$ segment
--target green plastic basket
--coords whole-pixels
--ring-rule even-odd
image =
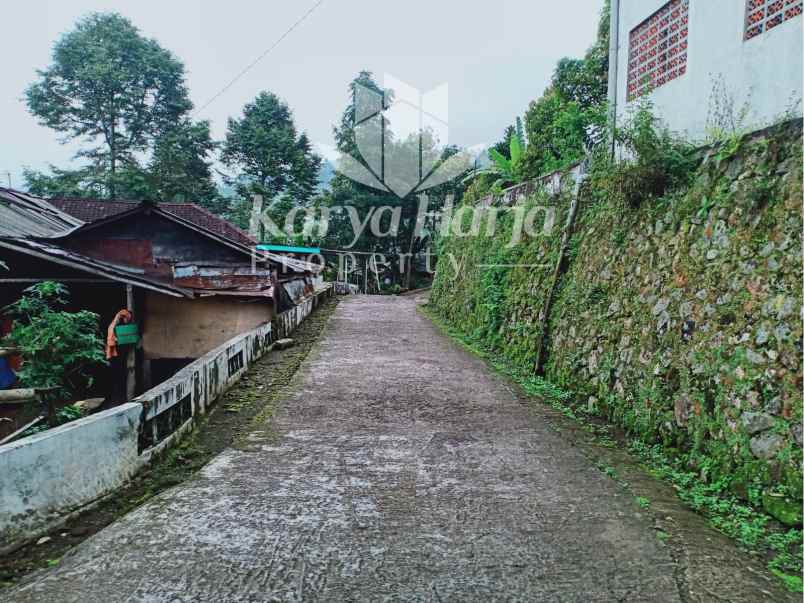
[[[139,332],[137,324],[132,323],[132,324],[119,325],[115,327],[115,334],[118,345],[132,345],[137,344],[140,340]]]

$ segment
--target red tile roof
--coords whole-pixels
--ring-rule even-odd
[[[208,230],[241,244],[250,246],[257,243],[252,237],[242,230],[224,219],[197,205],[190,203],[158,203],[161,209]],[[138,206],[140,202],[128,201],[115,201],[75,198],[54,198],[47,201],[66,213],[87,223],[114,216],[130,210]]]

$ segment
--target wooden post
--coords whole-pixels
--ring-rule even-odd
[[[127,401],[131,401],[135,397],[136,389],[136,365],[137,345],[133,345],[129,347],[126,357],[126,397]],[[126,285],[127,310],[135,317],[135,306],[133,285]]]
[[[143,377],[142,382],[142,386],[145,391],[149,390],[153,386],[152,381],[152,370],[151,361],[148,357],[144,358],[143,357],[142,370]]]
[[[536,374],[543,374],[546,357],[546,348],[550,315],[555,295],[564,267],[564,263],[573,229],[578,207],[582,176],[576,183],[572,199],[569,207],[567,220],[562,235],[558,256],[552,276],[545,303],[539,317],[539,325],[538,329],[539,337],[537,344],[535,367]]]
[[[368,293],[367,291],[368,275],[368,259],[364,260],[363,283],[363,293],[364,295]]]

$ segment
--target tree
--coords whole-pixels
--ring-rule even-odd
[[[540,98],[531,102],[525,116],[525,127],[527,135],[528,147],[523,160],[523,176],[532,178],[564,167],[580,159],[599,142],[601,132],[605,126],[605,107],[607,98],[610,3],[606,0],[601,14],[596,41],[582,59],[563,58],[558,63],[552,77],[551,84]]]
[[[70,197],[105,198],[108,194],[110,179],[106,172],[97,170],[94,165],[72,170],[64,170],[51,165],[49,174],[27,169],[23,172],[26,188],[31,194],[46,197]],[[151,176],[137,163],[133,162],[117,169],[114,180],[118,198],[129,199],[157,199]]]
[[[577,102],[566,100],[559,91],[551,86],[540,99],[531,103],[526,114],[526,122],[528,146],[524,160],[523,171],[527,177],[536,177],[567,166],[581,159],[596,141],[597,134],[605,125],[605,107],[601,105],[585,106]]]
[[[228,179],[245,198],[257,193],[269,200],[284,192],[291,193],[297,203],[302,204],[310,199],[314,192],[321,160],[313,151],[306,134],[298,135],[288,105],[271,92],[261,92],[253,102],[247,104],[240,119],[230,119],[221,157],[223,164],[237,173]]]
[[[493,145],[490,150],[494,150],[502,156],[510,160],[510,147],[512,138],[516,135],[516,127],[510,124],[504,131],[502,140]]]
[[[316,204],[325,207],[349,207],[354,209],[361,221],[369,220],[375,213],[386,207],[398,212],[398,229],[392,230],[393,219],[390,211],[384,210],[378,219],[380,236],[374,235],[368,227],[357,241],[350,216],[345,210],[330,215],[327,235],[322,245],[332,248],[381,253],[396,267],[405,267],[405,273],[399,276],[406,287],[410,282],[410,261],[402,262],[402,258],[421,252],[429,241],[428,232],[415,233],[419,200],[416,193],[410,193],[403,199],[391,192],[366,185],[337,173],[330,183],[330,189],[316,199]],[[357,110],[356,100],[363,89],[384,97],[386,105],[393,100],[393,91],[384,91],[374,80],[371,72],[361,71],[348,87],[349,101],[333,131],[338,150],[345,155],[349,155],[369,169],[369,164],[361,154],[355,139],[354,123]],[[459,151],[454,147],[441,148],[427,130],[405,140],[394,140],[391,128],[386,128],[381,151],[387,159],[397,154],[410,156],[420,153],[424,155],[438,154],[441,162]],[[461,185],[457,179],[427,190],[430,211],[435,211],[442,205],[447,194],[459,192]],[[382,127],[376,123],[369,121],[367,128]],[[382,136],[381,132],[371,132],[368,136]]]
[[[209,122],[205,121],[194,123],[189,120],[184,120],[165,132],[156,140],[148,171],[154,187],[155,197],[164,201],[183,201],[197,203],[217,213],[223,212],[228,204],[220,197],[212,177],[211,162],[208,158],[218,146],[211,138]]]
[[[136,165],[136,153],[144,151],[163,133],[181,120],[192,108],[185,83],[184,66],[170,52],[162,48],[155,40],[144,38],[132,23],[121,15],[94,13],[81,20],[74,30],[64,35],[54,46],[52,65],[38,73],[39,79],[25,91],[28,109],[43,124],[64,134],[64,141],[80,139],[92,145],[79,151],[77,156],[89,159],[96,181],[102,184],[108,197],[117,198],[120,181],[117,168]]]
[[[97,180],[95,171],[89,168],[74,170],[62,170],[51,164],[50,174],[28,169],[23,169],[23,175],[26,190],[32,194],[43,197],[93,197],[104,196],[104,183]]]

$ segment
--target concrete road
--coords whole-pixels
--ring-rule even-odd
[[[58,567],[3,595],[6,601],[95,602],[429,601],[678,601],[691,599],[674,578],[675,562],[632,496],[593,466],[480,362],[445,338],[416,311],[414,298],[354,297],[340,303],[322,339],[297,375],[297,384],[271,425],[258,425],[242,447],[224,452],[193,480],[159,496],[80,545]]]

